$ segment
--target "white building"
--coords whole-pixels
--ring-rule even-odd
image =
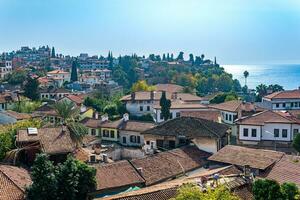
[[[54,71],[47,72],[47,77],[51,78],[57,81],[58,81],[60,86],[59,87],[65,82],[70,82],[70,74],[71,73],[60,70],[52,70]]]
[[[130,95],[123,96],[121,100],[126,104],[126,108],[129,113],[134,116],[141,116],[149,114],[153,116],[157,115],[154,110],[154,106],[157,111],[157,105],[159,105],[159,103],[162,93],[161,91],[154,91],[150,92],[135,92]],[[201,97],[187,93],[172,93],[166,92],[166,98],[171,100],[172,102],[175,101],[179,101],[183,104],[198,104],[202,109],[203,105],[201,103]],[[175,115],[171,115],[175,117],[177,112],[178,111],[174,111]],[[181,111],[179,110],[178,110],[179,113]]]
[[[295,135],[299,133],[300,129],[300,120],[294,116],[287,112],[278,112],[267,110],[262,112],[246,117],[237,120],[238,130],[238,139],[241,144],[258,145],[263,145],[262,142],[265,141],[273,141],[283,143],[288,143],[292,142]]]
[[[291,90],[276,92],[266,96],[262,98],[262,102],[261,104],[264,108],[274,110],[291,110],[300,109],[300,90],[298,89],[294,90]]]
[[[6,62],[1,63],[3,62],[0,62],[0,79],[2,79],[8,74],[12,72],[12,61],[4,61]]]

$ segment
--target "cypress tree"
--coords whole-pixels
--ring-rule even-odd
[[[170,115],[171,100],[167,99],[166,97],[166,93],[167,92],[163,91],[160,100],[161,111],[163,118],[165,121],[169,119]]]
[[[54,47],[52,47],[51,56],[51,58],[55,58],[56,56]]]
[[[75,82],[78,81],[77,66],[77,64],[78,66],[77,61],[73,61],[72,63],[71,76],[71,82]]]
[[[39,98],[39,91],[38,89],[39,85],[39,81],[35,78],[28,77],[27,80],[26,84],[24,86],[24,96],[25,96],[31,99],[32,100],[38,100]]]

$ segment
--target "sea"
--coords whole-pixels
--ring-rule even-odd
[[[247,78],[247,82],[248,88],[253,89],[258,85],[262,83],[267,85],[272,84],[278,84],[282,86],[286,90],[296,89],[300,87],[300,64],[269,64],[267,65],[221,65],[225,70],[227,72],[233,75],[233,78],[239,80],[242,86],[246,85],[245,84],[245,79],[243,74],[246,69],[249,73],[249,77]]]

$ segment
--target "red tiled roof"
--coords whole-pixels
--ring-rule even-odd
[[[71,94],[70,93],[67,97],[66,95],[66,98],[70,98],[69,99],[77,104],[82,104],[84,100],[79,96]]]
[[[157,91],[165,91],[171,93],[178,92],[182,92],[182,91],[184,88],[182,86],[174,84],[157,84],[156,86],[155,84],[156,90]]]
[[[144,180],[139,174],[133,166],[126,160],[116,162],[112,163],[103,165],[94,166],[97,170],[96,176],[97,186],[97,190],[114,189],[123,187],[138,186],[144,183],[145,182]]]
[[[189,117],[193,117],[198,118],[209,120],[216,122],[219,122],[220,112],[216,110],[203,110],[199,111],[183,111],[181,112],[181,116]]]
[[[9,110],[8,109],[5,113],[10,116],[16,119],[17,120],[30,119],[31,117],[31,115],[27,113],[20,113],[13,111]]]
[[[32,182],[29,174],[27,170],[18,167],[6,165],[0,165],[0,199],[7,200],[23,200],[24,198],[25,188],[31,184]]]
[[[294,123],[300,123],[300,120],[299,120],[288,113],[279,112],[267,110],[264,111],[250,116],[238,120],[237,122],[238,124],[255,125],[263,125],[266,123],[285,123],[289,124]]]
[[[199,102],[203,99],[200,97],[192,94],[186,93],[177,93],[177,97],[176,99],[184,101],[199,101]],[[151,97],[151,92],[135,92],[135,100],[152,100]],[[158,100],[161,98],[162,92],[158,91],[154,91],[153,94],[154,94],[153,98],[154,100]],[[126,95],[121,98],[122,101],[131,101],[131,95]],[[172,94],[168,92],[166,92],[166,96],[168,99],[172,99]],[[173,96],[175,99],[174,95],[173,93]]]
[[[135,168],[140,168],[142,177],[146,180],[146,184],[147,186],[162,182],[175,177],[189,171],[202,167],[206,164],[205,158],[212,154],[200,150],[194,146],[187,146],[185,147],[176,149],[160,153],[154,155],[139,159],[135,159],[130,161]]]
[[[295,183],[299,188],[300,186],[300,156],[298,156],[284,155],[271,169],[265,177],[266,178],[275,180],[282,184],[282,183],[286,182],[290,182]]]
[[[283,152],[272,151],[270,150],[256,149],[238,146],[231,145],[227,145],[220,150],[216,153],[209,157],[208,159],[212,161],[224,163],[241,166],[249,165],[251,168],[260,169],[264,170],[273,164],[277,161],[281,159],[284,154]]]
[[[283,91],[275,92],[271,94],[264,97],[264,98],[272,100],[275,99],[299,99],[300,97],[300,90],[285,90],[287,91]]]

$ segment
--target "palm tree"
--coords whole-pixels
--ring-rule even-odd
[[[256,87],[256,90],[258,97],[259,102],[263,96],[267,95],[267,86],[265,84],[261,84]]]
[[[88,133],[88,129],[78,122],[79,118],[80,111],[73,102],[67,101],[68,100],[63,100],[54,104],[53,107],[58,116],[61,120],[61,125],[66,126],[67,126],[70,132],[70,135],[73,141],[78,145],[80,144],[84,136]]]
[[[245,70],[243,74],[245,78],[245,86],[247,86],[247,78],[249,75],[249,73],[246,69],[246,72]]]

